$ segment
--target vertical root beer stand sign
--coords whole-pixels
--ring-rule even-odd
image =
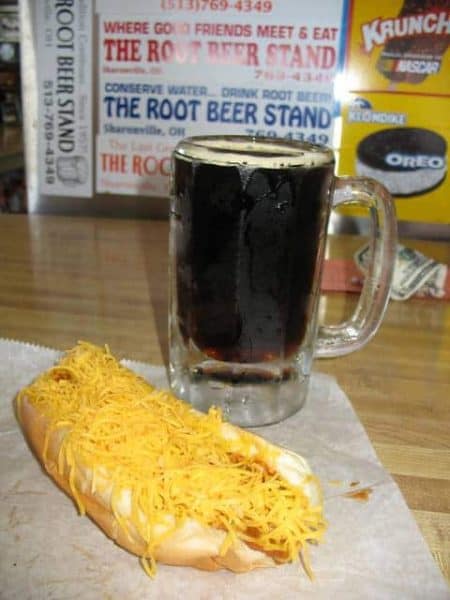
[[[39,187],[41,194],[54,195],[89,196],[94,192],[167,197],[171,152],[180,137],[209,133],[277,136],[332,145],[336,107],[333,94],[334,78],[342,62],[346,1],[326,0],[314,4],[300,0],[98,0],[54,0],[40,3],[36,9],[39,82]],[[91,150],[95,149],[95,170]],[[95,85],[90,83],[95,72]]]
[[[92,116],[92,35],[92,7],[89,0],[60,0],[51,2],[39,2],[36,11],[37,42],[38,110],[38,175],[40,192],[49,195],[89,197],[93,194],[93,171],[92,148],[93,129]],[[28,100],[24,97],[25,106]]]

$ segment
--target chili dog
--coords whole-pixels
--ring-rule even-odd
[[[325,530],[320,485],[305,460],[298,455],[269,443],[260,437],[223,421],[219,411],[211,409],[208,414],[200,413],[168,392],[157,389],[117,361],[108,349],[81,342],[63,357],[59,363],[41,375],[18,394],[16,405],[19,421],[34,453],[53,480],[75,501],[81,514],[86,514],[116,543],[141,558],[143,566],[150,575],[154,574],[157,562],[189,566],[211,571],[224,568],[239,572],[296,560],[300,554],[309,571],[306,553],[307,542],[319,542]]]

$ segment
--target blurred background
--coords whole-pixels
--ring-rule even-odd
[[[41,213],[166,219],[168,211],[170,152],[181,137],[198,133],[238,133],[277,136],[322,143],[335,148],[338,174],[370,176],[386,185],[394,197],[402,237],[449,240],[450,215],[448,165],[450,69],[448,21],[449,0],[381,0],[373,7],[363,0],[328,0],[319,8],[308,6],[293,20],[288,4],[273,1],[231,4],[214,0],[202,14],[190,11],[188,2],[160,1],[82,0],[76,3],[50,3],[31,0],[0,0],[0,213]],[[364,213],[348,209],[333,213],[329,227],[332,232],[366,234],[368,221]]]

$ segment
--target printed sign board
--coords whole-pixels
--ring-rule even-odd
[[[36,15],[37,20],[38,90],[38,156],[39,190],[45,195],[90,197],[93,192],[93,165],[92,146],[93,132],[92,109],[92,4],[89,0],[77,0],[77,2],[43,2],[38,4]]]
[[[167,194],[167,182],[170,166],[170,152],[181,137],[198,134],[237,134],[275,136],[331,145],[336,108],[333,93],[334,77],[340,66],[344,2],[325,0],[315,6],[293,0],[232,1],[228,0],[159,0],[154,2],[98,3],[99,21],[99,121],[97,141],[97,191],[157,195]]]
[[[37,84],[37,107],[26,123],[37,123],[36,166],[39,193],[46,201],[65,197],[75,205],[77,198],[102,202],[104,208],[114,195],[125,202],[132,196],[157,200],[168,198],[171,151],[182,137],[201,134],[241,134],[255,136],[274,136],[332,146],[338,155],[338,174],[372,176],[385,184],[394,196],[399,220],[445,223],[450,221],[448,162],[449,128],[448,113],[450,58],[450,0],[329,0],[313,3],[302,0],[79,0],[58,0],[38,3],[22,0],[32,18]],[[32,103],[25,100],[24,110],[30,114]],[[25,137],[34,137],[34,131],[25,131]]]
[[[397,214],[400,220],[439,223],[450,223],[450,183],[448,175],[448,148],[450,140],[449,111],[450,81],[450,2],[446,0],[379,0],[375,3],[353,0],[350,7],[349,34],[342,100],[342,131],[339,172],[372,177],[383,183],[395,198]]]

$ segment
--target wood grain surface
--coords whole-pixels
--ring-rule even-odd
[[[62,349],[69,348],[82,338],[100,344],[108,343],[115,355],[158,364],[167,363],[167,307],[168,223],[163,221],[12,215],[0,215],[0,336]],[[333,375],[351,400],[383,464],[396,479],[435,558],[446,578],[450,582],[450,303],[438,300],[411,299],[405,302],[390,302],[383,324],[375,338],[362,350],[342,358],[316,361],[316,369]],[[321,317],[325,322],[337,322],[352,310],[356,299],[354,294],[333,293],[323,296],[320,309]],[[329,257],[349,257],[364,241],[354,236],[330,238],[327,252]],[[450,264],[450,246],[444,243],[407,241],[407,244],[446,264]]]

